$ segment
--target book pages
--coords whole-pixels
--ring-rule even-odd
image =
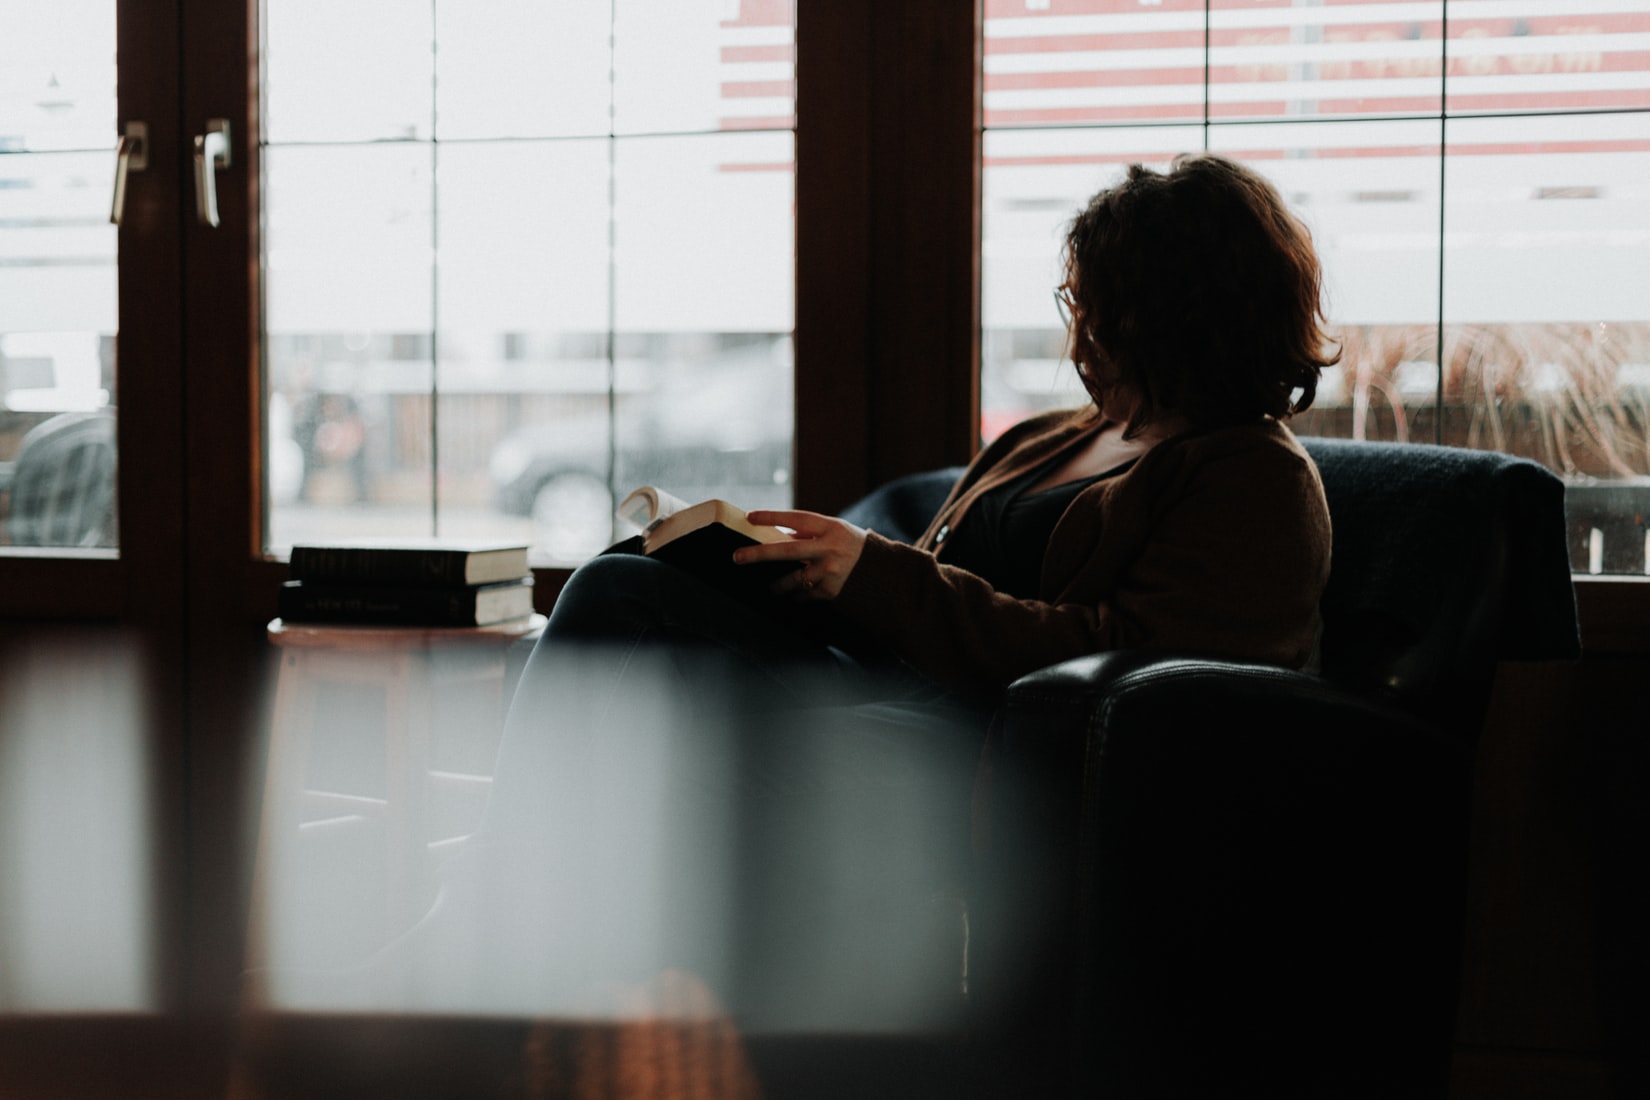
[[[623,523],[634,529],[645,532],[656,526],[658,522],[671,515],[688,507],[686,502],[665,491],[653,486],[641,486],[626,496],[616,509],[616,516]]]

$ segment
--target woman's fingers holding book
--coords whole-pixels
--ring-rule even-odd
[[[789,528],[796,536],[790,540],[745,547],[734,553],[735,562],[743,564],[764,561],[794,561],[799,567],[776,582],[773,591],[802,598],[831,599],[838,595],[859,558],[864,545],[865,531],[841,519],[810,512],[786,510],[752,511],[748,517],[755,524]]]
[[[814,538],[825,532],[831,525],[845,523],[834,517],[802,510],[753,510],[747,513],[747,519],[760,526],[772,526],[786,528],[793,532],[800,538]]]

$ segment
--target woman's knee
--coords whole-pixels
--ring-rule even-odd
[[[640,555],[610,554],[593,558],[577,568],[557,597],[547,632],[553,636],[566,637],[608,636],[632,632],[641,626],[637,616],[647,617],[648,609],[658,607],[658,594],[665,579],[659,573],[669,567]]]
[[[753,608],[680,568],[641,556],[614,554],[593,559],[577,569],[558,597],[542,642],[546,647],[616,643],[628,648],[638,643],[668,646],[673,660],[685,670],[690,662],[696,675],[747,673],[754,668],[770,680],[788,669],[800,667],[842,675],[825,646],[799,632],[766,609]]]
[[[661,567],[661,563],[641,555],[613,553],[601,555],[586,561],[573,572],[558,598],[558,604],[564,599],[583,600],[605,597],[654,584],[650,577]]]

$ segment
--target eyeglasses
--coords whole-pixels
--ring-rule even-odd
[[[1073,301],[1068,291],[1063,287],[1056,286],[1053,290],[1054,299],[1063,326],[1069,329],[1072,322],[1072,311]]]

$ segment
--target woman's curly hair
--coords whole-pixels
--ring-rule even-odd
[[[1096,195],[1070,225],[1065,244],[1063,294],[1072,315],[1071,357],[1096,404],[1113,385],[1126,386],[1140,398],[1126,434],[1132,436],[1164,414],[1180,414],[1200,429],[1270,416],[1283,419],[1312,405],[1321,369],[1341,358],[1322,328],[1321,269],[1307,227],[1290,213],[1274,186],[1250,168],[1215,154],[1190,154],[1177,157],[1166,174],[1133,164],[1123,182]]]

